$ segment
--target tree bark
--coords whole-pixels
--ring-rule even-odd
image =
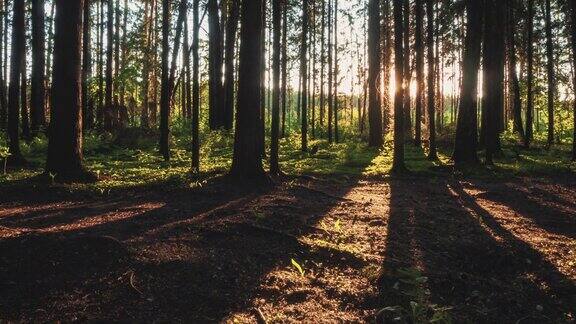
[[[379,90],[380,78],[380,17],[379,11],[380,7],[380,0],[370,0],[368,4],[368,59],[369,63],[368,78],[369,104],[368,110],[369,118],[368,117],[370,130],[369,135],[369,146],[374,147],[380,147],[383,145],[382,124],[382,115]]]
[[[56,28],[54,46],[54,56],[52,94],[52,109],[46,173],[54,175],[58,180],[79,182],[92,181],[96,180],[96,176],[83,168],[82,138],[81,93],[81,59],[82,27],[84,0],[71,1],[67,0],[56,0]]]
[[[457,166],[468,164],[474,164],[478,163],[477,148],[478,144],[477,123],[477,94],[478,72],[480,59],[482,19],[482,6],[480,1],[474,0],[466,0],[466,10],[467,20],[463,59],[463,76],[460,97],[460,101],[453,159]]]
[[[241,35],[238,79],[237,108],[233,162],[230,174],[233,178],[252,181],[266,181],[267,177],[262,166],[260,142],[262,134],[260,130],[260,112],[262,103],[259,96],[254,94],[260,93],[262,82],[262,75],[260,69],[255,67],[261,66],[262,58],[262,45],[263,41],[262,34],[263,27],[262,15],[263,5],[262,0],[244,0],[241,6]]]

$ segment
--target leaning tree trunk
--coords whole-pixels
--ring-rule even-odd
[[[545,14],[546,46],[547,70],[548,85],[547,90],[548,129],[547,144],[549,148],[554,143],[554,110],[555,88],[554,54],[552,34],[551,9],[551,5],[550,0],[545,0]]]
[[[95,176],[84,169],[82,162],[83,158],[82,147],[81,87],[82,25],[84,0],[71,1],[67,0],[56,0],[56,25],[54,47],[54,54],[51,113],[50,131],[46,169],[46,173],[55,176],[58,181],[95,181]]]
[[[478,163],[477,149],[478,144],[477,123],[477,92],[478,72],[480,59],[481,45],[480,39],[482,26],[482,9],[481,2],[476,0],[466,0],[466,10],[467,20],[466,33],[463,58],[463,74],[460,98],[460,104],[457,122],[457,126],[453,159],[456,165],[470,164],[474,164]]]
[[[229,1],[229,11],[226,23],[226,34],[225,57],[225,68],[224,91],[224,99],[223,118],[224,128],[227,130],[231,130],[233,126],[234,104],[234,60],[236,37],[238,27],[239,11],[240,1]]]
[[[379,90],[380,77],[379,79],[380,67],[380,13],[379,15],[380,4],[380,0],[370,0],[368,4],[368,59],[369,63],[368,78],[369,104],[368,110],[369,118],[369,146],[374,147],[380,147],[383,145],[382,122],[382,114]]]
[[[12,38],[11,50],[10,73],[9,95],[8,102],[8,125],[9,149],[10,156],[8,160],[9,164],[17,165],[26,163],[21,153],[19,140],[20,132],[20,90],[20,80],[22,73],[25,56],[25,6],[24,1],[13,1]]]
[[[504,66],[505,60],[504,25],[504,8],[502,0],[486,0],[485,5],[485,17],[483,60],[483,100],[482,104],[483,110],[483,122],[482,126],[484,134],[484,142],[486,149],[486,164],[492,165],[494,156],[500,149],[500,125],[502,120],[504,97]]]
[[[216,0],[208,0],[207,7],[209,26],[209,125],[211,130],[215,130],[224,126],[224,118],[223,105],[224,101],[222,96],[223,92],[222,81],[222,39],[219,14],[218,1]]]
[[[406,170],[404,158],[404,138],[405,134],[404,125],[404,98],[405,92],[400,85],[404,84],[405,80],[404,71],[404,59],[403,32],[403,0],[394,0],[394,34],[395,76],[395,80],[396,86],[394,98],[394,150],[392,171],[395,173],[401,173]]]
[[[263,25],[262,16],[263,5],[262,0],[247,0],[242,2],[241,9],[241,19],[240,52],[238,72],[237,106],[234,149],[233,160],[230,175],[238,179],[254,181],[264,181],[266,177],[262,164],[260,117],[261,107],[260,93],[262,81],[262,75],[260,69],[262,62]]]
[[[273,0],[273,11],[272,15],[273,21],[273,52],[272,56],[273,82],[272,105],[271,138],[270,165],[270,173],[276,175],[280,173],[279,160],[279,152],[280,110],[280,70],[281,46],[280,42],[281,36],[281,31],[282,9],[281,0]]]
[[[32,0],[32,76],[31,99],[31,129],[35,134],[44,126],[46,121],[45,114],[45,40],[44,0]]]
[[[534,61],[533,35],[534,29],[534,0],[528,0],[527,30],[527,42],[526,46],[527,58],[527,98],[526,121],[526,131],[524,139],[524,147],[529,148],[533,136],[533,124],[534,102],[534,93],[533,89],[534,79],[534,67],[533,69]]]
[[[435,68],[434,45],[434,32],[435,28],[434,15],[434,5],[433,0],[427,0],[427,17],[428,21],[427,28],[427,44],[428,66],[428,100],[427,104],[429,139],[429,147],[428,158],[432,160],[437,159],[436,132],[436,126],[435,117],[436,113],[435,100],[435,77],[438,72]]]

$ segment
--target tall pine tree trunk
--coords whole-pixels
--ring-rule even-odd
[[[394,0],[394,51],[395,83],[396,83],[394,99],[394,148],[392,172],[397,173],[403,173],[406,169],[404,159],[404,140],[405,136],[404,123],[405,119],[404,114],[404,98],[405,92],[402,86],[405,82],[404,69],[404,40],[403,35],[404,31],[403,24],[403,0]]]
[[[477,100],[478,72],[480,60],[481,45],[482,15],[482,6],[480,1],[474,0],[466,0],[466,10],[467,20],[462,69],[463,76],[460,97],[460,103],[457,122],[457,126],[453,159],[457,166],[467,164],[474,164],[478,163],[477,149],[478,144],[477,107]]]
[[[222,39],[219,14],[218,1],[216,0],[208,0],[207,7],[209,26],[209,112],[209,125],[211,130],[215,130],[224,126],[224,104],[222,81]]]
[[[233,125],[234,105],[234,60],[236,37],[238,25],[240,1],[228,1],[228,17],[226,23],[226,34],[225,57],[225,68],[224,91],[224,112],[223,120],[225,130],[231,130]]]
[[[160,153],[167,162],[170,158],[169,141],[169,116],[171,96],[170,89],[170,77],[169,52],[170,50],[169,41],[171,22],[171,0],[162,0],[162,38],[161,61],[161,88],[160,111],[160,141],[159,145],[160,149]]]
[[[56,0],[56,27],[54,47],[54,55],[51,114],[50,131],[46,169],[46,173],[55,175],[56,179],[62,181],[90,181],[97,180],[95,176],[84,169],[82,162],[83,158],[82,147],[81,85],[82,27],[84,0],[71,1],[67,0]]]
[[[576,0],[569,0],[570,9],[571,25],[571,38],[572,56],[572,60],[573,68],[575,72],[573,75],[573,85],[574,89],[576,89]],[[572,161],[576,161],[576,97],[573,101],[573,125],[575,125],[573,132],[573,140],[572,157]]]
[[[414,142],[417,147],[421,147],[421,141],[422,137],[421,133],[422,117],[422,109],[424,97],[424,92],[425,88],[424,83],[424,56],[423,35],[424,13],[424,0],[416,0],[415,13],[415,44],[416,66],[416,76],[417,86],[416,88],[415,119],[414,123],[415,127],[415,137]],[[428,18],[428,28],[430,28],[431,20],[429,15]],[[432,71],[429,64],[429,71]],[[427,41],[430,41],[429,37]],[[429,50],[428,54],[430,54]]]
[[[435,64],[434,49],[434,32],[435,28],[434,13],[434,5],[433,0],[427,0],[427,17],[428,21],[427,30],[427,44],[428,66],[428,76],[427,80],[428,92],[427,113],[428,117],[429,147],[428,158],[431,160],[437,160],[436,134],[436,124],[435,120],[436,110],[435,103],[436,105],[435,94],[435,78],[438,71]]]
[[[507,22],[508,29],[506,35],[507,35],[508,51],[508,73],[510,80],[510,88],[512,99],[513,130],[519,134],[522,139],[524,138],[524,129],[522,119],[522,113],[520,87],[518,76],[516,70],[517,65],[516,46],[516,40],[515,33],[516,23],[514,13],[514,0],[507,0],[507,9],[508,17]]]
[[[192,79],[192,171],[198,173],[200,170],[200,152],[199,129],[200,94],[199,71],[199,34],[200,28],[199,5],[200,0],[193,0],[193,29],[192,52],[192,65],[193,70]]]
[[[484,134],[484,142],[486,149],[486,164],[490,165],[493,164],[493,157],[500,149],[500,134],[504,100],[504,74],[505,54],[504,31],[504,16],[503,14],[505,9],[501,0],[486,0],[485,5],[485,17],[483,60],[483,122],[482,126]]]
[[[270,173],[276,175],[280,173],[279,160],[279,133],[280,129],[279,125],[280,119],[280,70],[281,46],[280,42],[281,36],[281,29],[282,9],[281,0],[272,0],[273,10],[272,16],[273,22],[273,46],[272,63],[273,77],[272,110],[271,133],[270,171]]]
[[[89,78],[92,72],[91,36],[91,6],[92,0],[84,0],[83,19],[83,52],[82,77],[82,101],[83,123],[84,129],[93,129],[94,117],[93,105],[89,96]]]
[[[382,116],[379,90],[380,58],[380,17],[379,13],[380,5],[380,0],[370,0],[368,3],[368,57],[369,64],[368,71],[368,81],[369,103],[368,111],[369,117],[369,146],[374,147],[380,147],[383,145],[382,124]]]
[[[106,67],[105,86],[104,120],[104,129],[111,130],[113,126],[112,103],[113,105],[113,82],[114,38],[114,4],[113,0],[107,0],[107,31],[106,29],[107,37]]]
[[[24,1],[13,1],[12,37],[10,67],[10,78],[8,104],[8,124],[9,150],[10,156],[8,160],[8,164],[17,165],[26,163],[20,151],[20,104],[21,78],[25,56],[25,5]]]
[[[551,4],[550,0],[545,0],[545,19],[546,41],[547,72],[548,83],[547,92],[548,131],[547,136],[547,144],[549,148],[554,143],[554,111],[555,89],[554,53],[552,34],[551,9]]]
[[[32,76],[31,99],[31,128],[34,133],[38,132],[40,128],[45,126],[46,119],[45,112],[45,39],[44,0],[32,0]]]
[[[526,121],[526,131],[524,139],[524,147],[529,148],[533,136],[533,124],[534,102],[534,94],[533,90],[534,80],[534,53],[533,43],[534,25],[534,0],[528,0],[527,29],[527,42],[526,46],[527,58],[527,98]]]
[[[265,181],[267,178],[262,166],[260,116],[262,103],[259,95],[262,83],[262,74],[259,68],[263,59],[262,55],[263,33],[264,26],[262,18],[263,5],[262,0],[244,0],[241,6],[241,31],[240,52],[238,74],[237,106],[233,162],[230,173],[233,178],[252,181]]]
[[[303,0],[302,5],[302,33],[301,38],[300,61],[300,75],[302,84],[301,125],[301,150],[305,153],[308,149],[308,115],[307,111],[308,105],[308,64],[307,58],[308,42],[309,7],[308,0]]]

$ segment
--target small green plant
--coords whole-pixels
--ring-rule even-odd
[[[301,276],[304,276],[304,269],[302,267],[296,260],[292,259],[291,258],[291,263],[294,268],[299,272]]]

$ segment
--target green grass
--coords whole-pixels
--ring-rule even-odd
[[[156,133],[151,131],[129,130],[117,137],[110,134],[87,133],[85,137],[84,148],[86,166],[100,175],[101,181],[95,184],[65,186],[70,190],[85,190],[98,193],[103,193],[121,189],[162,187],[162,188],[195,186],[208,176],[223,174],[230,168],[232,156],[233,135],[223,132],[204,133],[202,137],[201,162],[202,177],[192,176],[190,172],[191,161],[189,148],[190,138],[185,127],[174,129],[172,145],[172,161],[164,162],[156,150]],[[331,144],[324,140],[310,140],[309,146],[314,153],[305,153],[300,150],[300,138],[297,133],[281,140],[280,157],[282,170],[289,175],[313,175],[384,176],[389,175],[392,159],[392,139],[388,135],[385,145],[382,149],[372,149],[359,140],[347,140],[343,143]],[[466,176],[504,178],[513,175],[527,175],[542,176],[576,172],[576,165],[570,162],[570,148],[568,144],[558,145],[549,150],[537,145],[533,149],[526,150],[514,144],[514,138],[504,138],[504,156],[496,161],[496,166],[489,168],[483,167],[473,168],[462,171]],[[25,183],[29,179],[42,173],[47,145],[46,137],[39,137],[28,143],[22,142],[22,151],[30,163],[29,169],[11,170],[5,175],[0,175],[0,186],[9,186],[15,182]],[[440,148],[439,161],[431,161],[426,158],[425,151],[410,144],[406,144],[406,164],[411,173],[434,177],[444,175],[449,168],[443,167],[450,164],[450,147]]]

